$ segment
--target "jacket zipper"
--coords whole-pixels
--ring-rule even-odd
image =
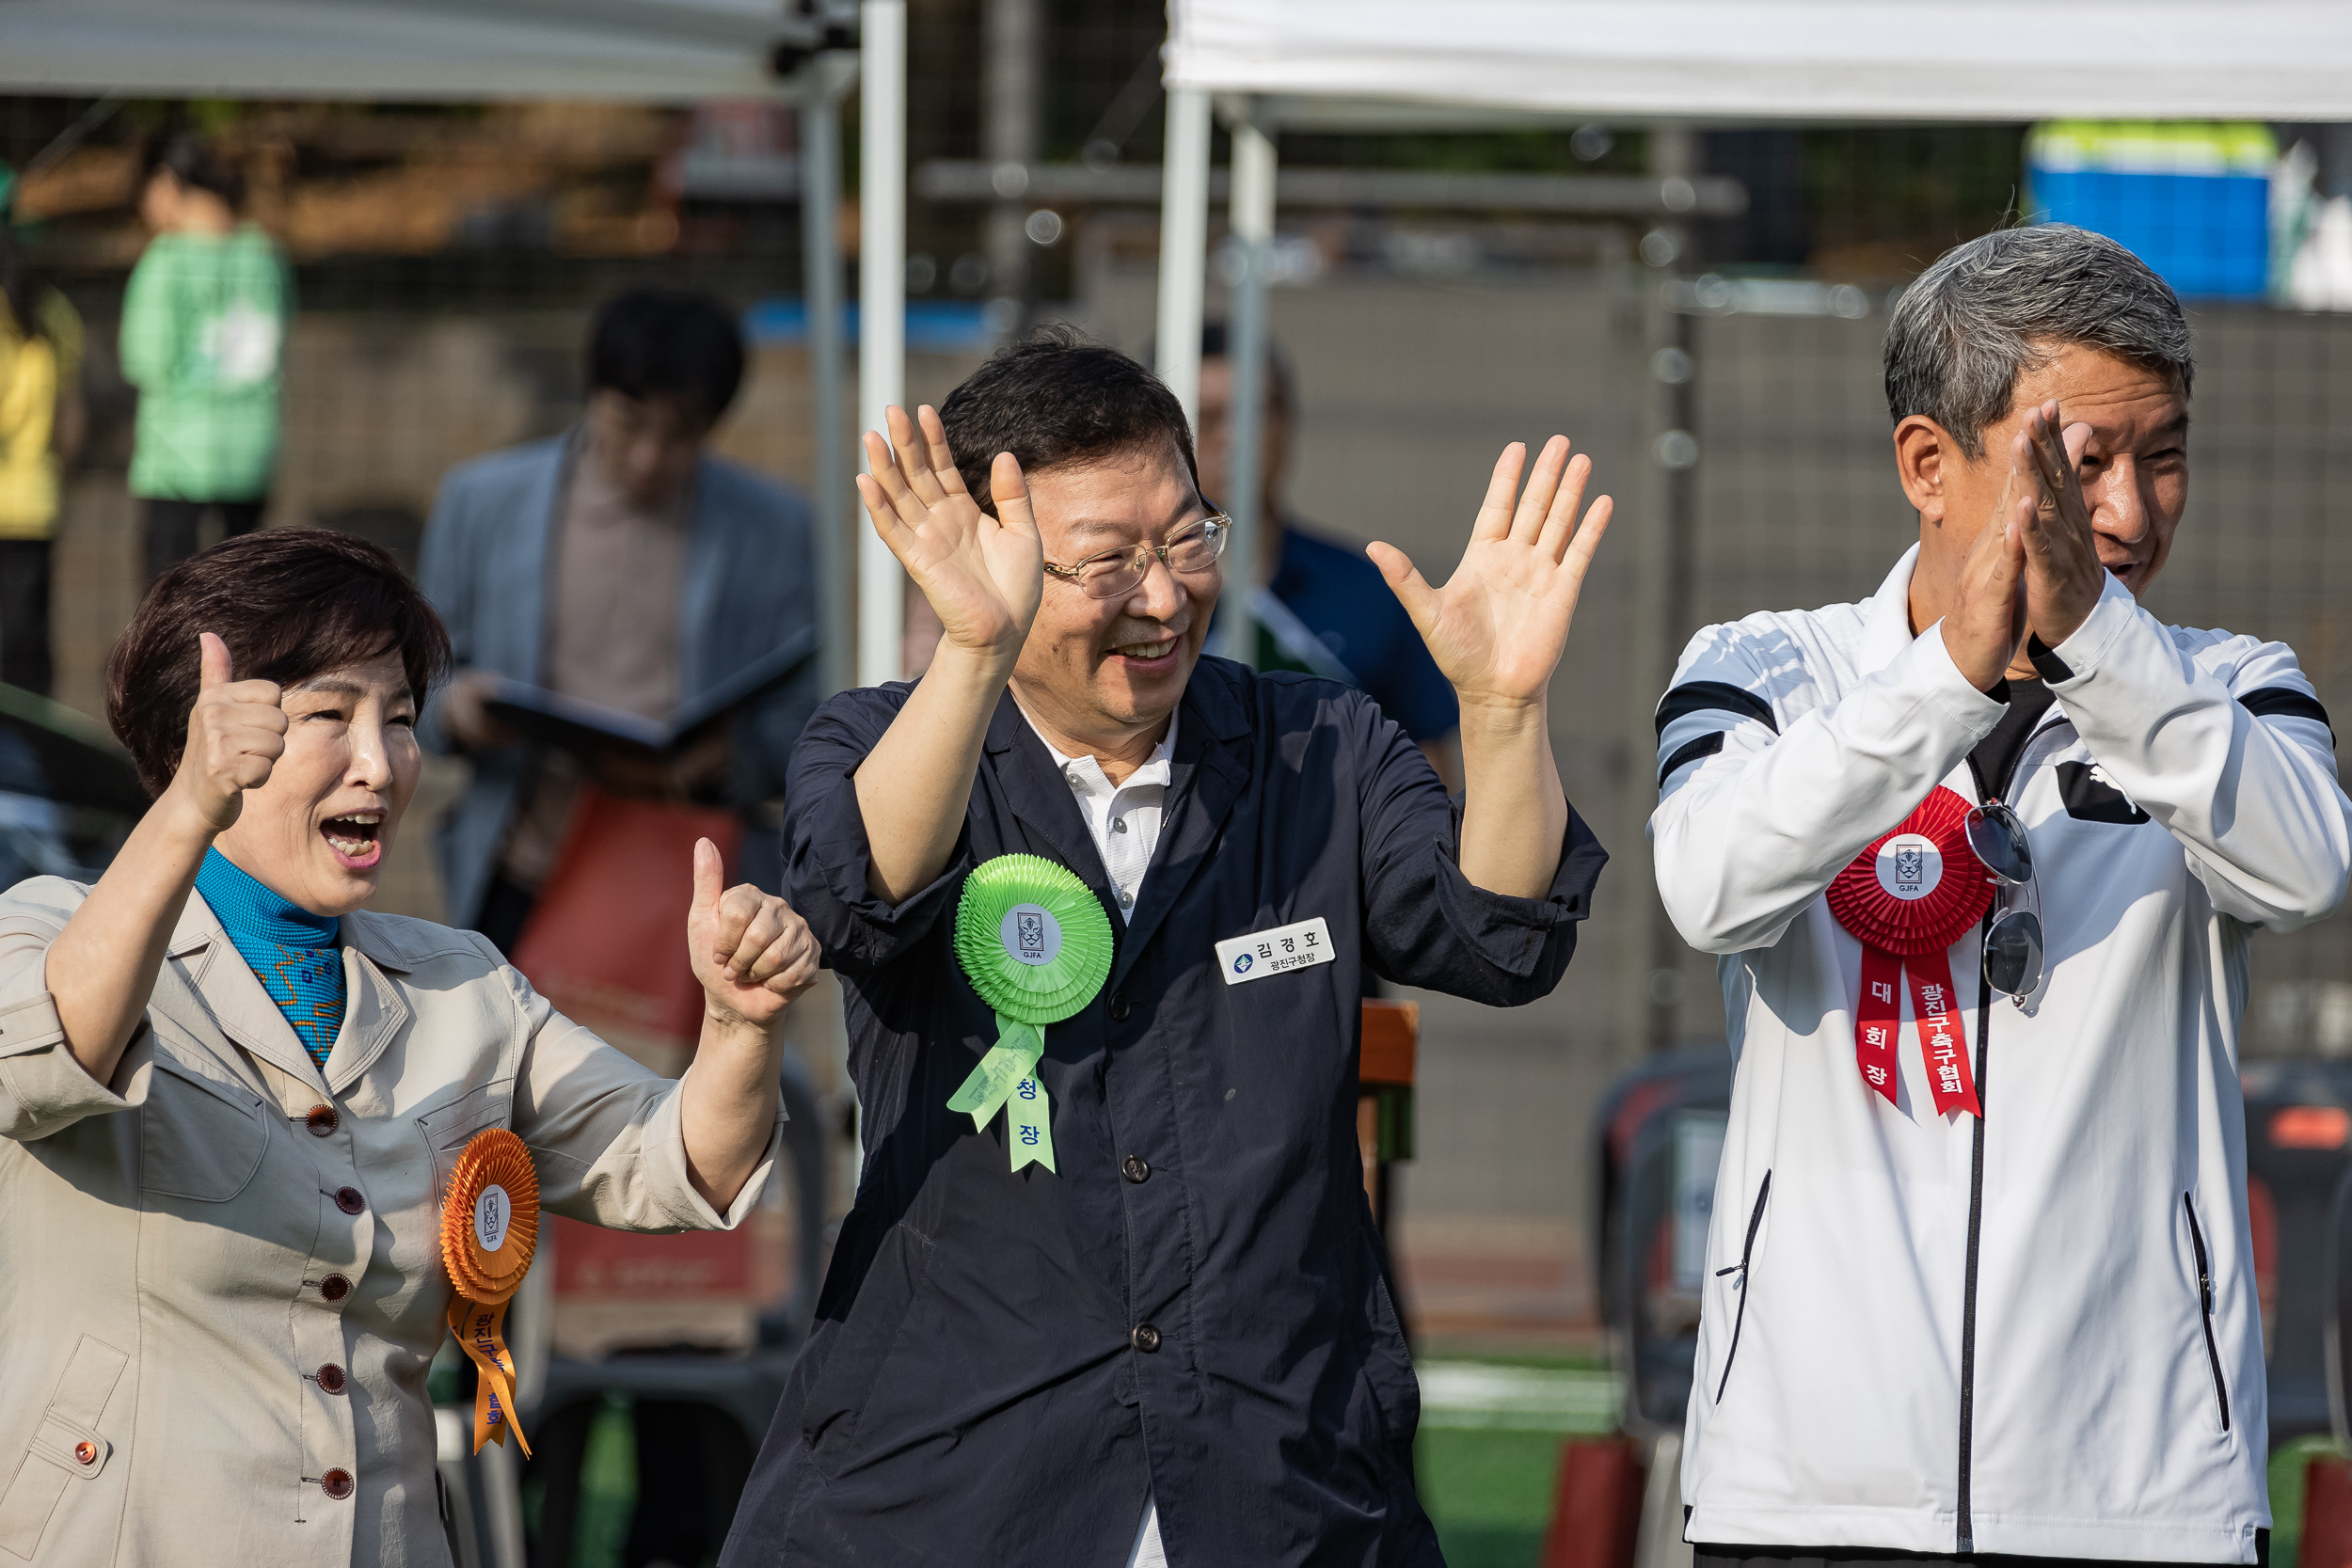
[[[2214,1330],[2213,1292],[2208,1255],[2189,1193],[2185,1193],[2183,1201],[2191,1235],[2197,1271],[2202,1330],[2219,1416],[2221,1432],[2226,1435],[2230,1432],[2231,1420],[2225,1383]]]
[[[1744,1318],[1745,1304],[1748,1298],[1749,1273],[1752,1252],[1766,1207],[1772,1172],[1768,1169],[1761,1180],[1743,1243],[1740,1263],[1717,1271],[1718,1277],[1736,1272],[1740,1274],[1740,1301],[1735,1312],[1734,1329],[1715,1399],[1718,1404],[1722,1399],[1736,1354]]]
[[[1980,1111],[1973,1133],[1970,1197],[1965,1259],[1965,1278],[1960,1370],[1956,1540],[1956,1552],[1964,1555],[1974,1551],[1971,1497],[1974,1376],[1976,1361],[1977,1312],[1985,1158],[1985,1119],[1981,1112],[1989,1107],[1988,1070],[1991,989],[1984,979],[1979,957],[1978,1037],[1975,1080]]]
[[[1985,1116],[1990,1104],[1988,1076],[1992,990],[1982,970],[1982,939],[1990,932],[1991,909],[1980,925],[1978,1025],[1975,1080],[1979,1107],[1972,1137],[1970,1196],[1965,1259],[1963,1313],[1962,1329],[1956,1499],[1956,1550],[1962,1554],[1973,1553],[1972,1484],[1973,1405],[1986,1137]],[[2063,716],[2046,719],[2032,731],[2018,751],[2008,776],[1998,781],[1989,797],[2006,801],[2035,744],[2046,734],[2067,721]]]

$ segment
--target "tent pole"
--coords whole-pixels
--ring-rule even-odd
[[[1632,795],[1621,832],[1627,844],[1641,844],[1654,794],[1654,704],[1672,678],[1689,611],[1688,563],[1695,499],[1690,319],[1668,297],[1692,245],[1688,226],[1671,218],[1655,226],[1643,242],[1645,334],[1645,482],[1634,559],[1636,592],[1630,689],[1638,694],[1624,717],[1629,754],[1644,760],[1627,781]],[[1617,884],[1624,932],[1631,949],[1619,966],[1623,1063],[1678,1045],[1681,942],[1664,912],[1647,855],[1628,857],[1630,884]],[[1661,180],[1692,179],[1702,171],[1698,134],[1685,126],[1661,122],[1649,129],[1648,172]]]
[[[1263,515],[1263,453],[1267,350],[1267,298],[1274,224],[1277,158],[1274,141],[1252,116],[1237,119],[1232,126],[1231,226],[1240,270],[1232,291],[1232,327],[1228,341],[1231,385],[1226,495],[1213,498],[1224,506],[1234,522],[1224,560],[1224,578],[1236,591],[1225,595],[1217,628],[1219,655],[1249,665],[1256,663],[1257,635],[1250,596],[1257,585],[1261,533],[1275,521]]]
[[[1187,421],[1198,432],[1200,344],[1203,314],[1211,140],[1210,103],[1206,93],[1194,89],[1170,88],[1168,101],[1154,371],[1183,405]]]
[[[884,408],[905,401],[904,310],[907,0],[862,0],[859,408],[862,430],[885,431]],[[858,596],[857,682],[865,687],[900,678],[903,672],[903,571],[879,536],[862,526],[858,531]]]
[[[839,126],[840,96],[821,56],[809,74],[809,89],[800,110],[804,303],[813,404],[814,505],[823,688],[828,695],[850,684],[855,673],[853,627],[847,610],[851,599],[850,555],[866,530],[855,523],[846,478],[850,444],[846,423],[839,228],[840,186]]]

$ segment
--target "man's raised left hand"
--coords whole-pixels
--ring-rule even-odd
[[[1563,652],[1581,589],[1613,507],[1610,497],[1600,497],[1576,521],[1593,465],[1587,456],[1569,458],[1570,443],[1565,436],[1553,436],[1539,456],[1523,494],[1518,487],[1527,456],[1524,443],[1512,442],[1500,457],[1461,561],[1443,588],[1431,588],[1403,551],[1380,542],[1367,548],[1466,708],[1521,707],[1540,703]]]
[[[2053,399],[2028,413],[2011,446],[2011,473],[2004,494],[2019,524],[2023,546],[2027,625],[2044,646],[2056,647],[2080,627],[2103,594],[2107,573],[2101,561],[2090,512],[2077,468],[2093,432],[2086,422],[2061,428],[2059,404]]]

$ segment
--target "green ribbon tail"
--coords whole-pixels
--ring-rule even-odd
[[[1031,1162],[1041,1164],[1049,1172],[1057,1174],[1050,1125],[1050,1099],[1041,1085],[1033,1076],[1023,1078],[1006,1102],[1010,1169],[1016,1172]]]
[[[1042,1032],[1038,1026],[1022,1023],[998,1013],[999,1041],[980,1061],[947,1102],[949,1110],[972,1115],[977,1131],[984,1132],[989,1121],[1025,1080],[1030,1080],[1043,1049]]]

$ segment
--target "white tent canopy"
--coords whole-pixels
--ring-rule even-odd
[[[12,91],[429,101],[468,101],[558,98],[684,103],[711,98],[773,96],[778,85],[771,62],[775,45],[813,43],[818,24],[768,0],[9,0],[0,7],[0,85]]]
[[[1261,121],[1424,123],[1472,109],[1597,119],[1741,121],[2024,120],[2055,118],[2352,120],[2352,5],[2333,0],[1979,0],[1940,7],[1878,0],[1170,0],[1168,87],[1266,98]]]

